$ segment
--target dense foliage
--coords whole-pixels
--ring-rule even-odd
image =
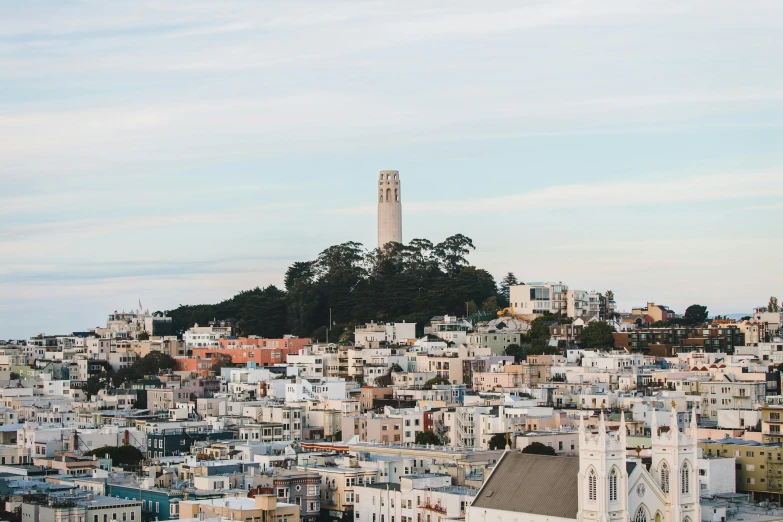
[[[433,445],[440,446],[443,444],[437,435],[431,430],[423,431],[417,433],[415,439],[415,443],[421,445]]]
[[[100,364],[105,368],[100,374],[94,375],[88,378],[83,389],[88,398],[96,394],[102,389],[112,386],[116,388],[122,387],[124,383],[132,382],[141,379],[147,375],[157,375],[162,372],[173,369],[176,363],[174,359],[168,355],[154,351],[149,353],[144,357],[134,362],[131,366],[119,369],[116,373],[106,361],[92,361],[95,363]]]
[[[588,324],[584,329],[581,336],[582,344],[587,348],[614,348],[614,342],[613,329],[608,323],[597,321]]]
[[[112,460],[112,465],[119,467],[137,467],[144,457],[142,452],[133,446],[127,445],[117,447],[109,446],[98,448],[84,454],[86,456],[95,456],[99,458],[104,458],[107,454]]]
[[[286,333],[326,340],[328,334],[330,341],[348,340],[353,326],[373,320],[387,322],[404,320],[422,325],[435,315],[462,314],[477,303],[497,309],[499,300],[503,299],[491,274],[468,264],[467,255],[475,248],[471,239],[458,233],[437,244],[424,239],[414,239],[408,244],[391,243],[383,249],[367,250],[359,243],[349,242],[327,248],[315,260],[295,262],[285,272],[285,290],[272,286],[245,291],[216,305],[187,305],[166,312],[172,318],[176,331],[182,332],[196,323],[204,325],[214,319],[232,319],[237,322],[240,335],[258,335],[266,337],[279,337]]]
[[[522,453],[542,455],[546,455],[555,456],[556,452],[552,447],[545,445],[539,442],[534,442],[522,449]]]
[[[492,436],[488,443],[488,450],[501,450],[505,449],[509,441],[507,441],[507,434],[498,433]]]

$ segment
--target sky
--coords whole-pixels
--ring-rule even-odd
[[[355,240],[373,249],[376,240],[375,183],[380,169],[401,171],[404,240],[425,237],[436,242],[458,232],[471,237],[477,248],[469,260],[499,278],[511,270],[522,281],[561,281],[573,288],[614,292],[621,310],[653,301],[681,312],[692,302],[707,305],[713,314],[749,312],[783,291],[783,234],[783,3],[778,0],[486,0],[351,0],[27,1],[0,5],[0,339],[73,332],[104,324],[108,313],[143,306],[153,311],[226,299],[243,289],[281,283],[288,264],[313,258],[329,245]]]

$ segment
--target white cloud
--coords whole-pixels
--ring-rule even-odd
[[[486,213],[489,208],[495,212],[512,211],[516,212],[534,209],[627,207],[643,205],[652,205],[781,196],[783,192],[783,173],[775,171],[760,173],[702,175],[675,179],[659,179],[651,181],[624,181],[608,183],[592,183],[551,186],[532,190],[528,192],[497,197],[443,201],[437,200],[422,202],[404,202],[404,213],[409,214],[436,215]],[[373,204],[353,207],[329,209],[325,213],[339,215],[371,215],[378,209]]]

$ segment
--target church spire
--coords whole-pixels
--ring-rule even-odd
[[[651,434],[653,441],[658,437],[658,433],[657,413],[655,407],[655,402],[652,402]]]
[[[677,443],[679,440],[679,428],[678,417],[677,412],[676,401],[672,400],[671,402],[670,423],[670,431],[673,442]]]
[[[621,412],[620,425],[619,432],[620,430],[619,439],[621,443],[622,450],[626,450],[626,440],[627,432],[625,414],[625,405],[621,406]]]

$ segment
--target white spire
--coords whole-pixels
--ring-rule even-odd
[[[679,429],[676,403],[673,399],[671,403],[670,422],[670,431],[672,438],[672,442],[678,442],[679,438]]]
[[[653,441],[657,438],[658,434],[657,412],[656,411],[654,402],[652,402],[652,409],[651,430],[651,434]]]
[[[627,449],[626,446],[626,440],[627,432],[625,416],[625,408],[623,405],[621,408],[620,429],[619,427],[620,433],[619,438],[623,450]]]

